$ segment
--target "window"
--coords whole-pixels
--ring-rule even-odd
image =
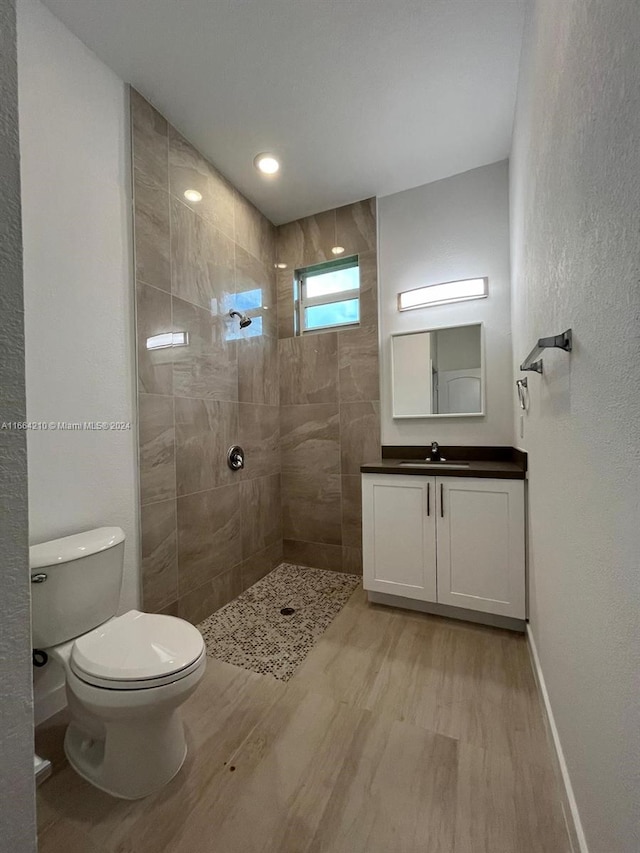
[[[297,276],[298,297],[297,302],[298,311],[297,328],[301,334],[338,327],[358,324],[360,316],[360,284],[358,258],[355,256],[321,264],[298,271]]]

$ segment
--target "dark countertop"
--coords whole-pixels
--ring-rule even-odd
[[[436,463],[429,467],[421,466],[412,467],[407,465],[399,466],[399,461],[410,461],[403,459],[382,459],[380,460],[362,465],[360,469],[362,473],[394,474],[432,476],[437,475],[451,477],[497,478],[506,479],[525,479],[526,473],[520,466],[512,462],[469,461],[469,468],[455,469],[442,468]]]
[[[458,469],[449,469],[436,463],[427,467],[423,465],[413,467],[409,465],[399,465],[400,462],[423,462],[430,453],[430,447],[395,447],[382,447],[381,459],[361,465],[361,473],[395,474],[410,475],[510,479],[526,479],[527,458],[525,453],[514,448],[496,447],[440,447],[441,454],[448,462],[467,462],[469,467]]]

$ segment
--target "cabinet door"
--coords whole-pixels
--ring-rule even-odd
[[[436,602],[435,529],[435,477],[366,474],[362,476],[363,516],[363,569],[365,589],[427,601]]]
[[[443,477],[436,480],[437,504],[437,534],[438,602],[463,608],[525,619],[524,495],[524,483],[520,481]]]

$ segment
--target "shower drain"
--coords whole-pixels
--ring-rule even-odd
[[[282,607],[280,611],[281,615],[288,616],[292,615],[295,613],[295,609],[291,607]]]

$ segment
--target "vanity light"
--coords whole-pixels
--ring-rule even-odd
[[[186,199],[191,202],[198,202],[202,200],[202,194],[198,191],[194,189],[186,189],[183,194]]]
[[[483,298],[488,297],[488,277],[479,278],[440,283],[398,293],[398,310],[401,311]]]
[[[334,246],[331,250],[334,255],[340,255],[344,253],[345,252],[345,248],[341,246]]]
[[[287,264],[282,262],[279,262],[274,264],[275,268],[278,269],[282,270],[287,268],[288,265]]]
[[[280,167],[279,161],[277,159],[273,154],[267,153],[260,153],[254,159],[254,165],[260,172],[266,175],[273,175],[279,171]]]
[[[189,341],[187,332],[172,332],[167,333],[163,333],[146,338],[146,349],[151,350],[162,349],[177,346],[187,346]]]

